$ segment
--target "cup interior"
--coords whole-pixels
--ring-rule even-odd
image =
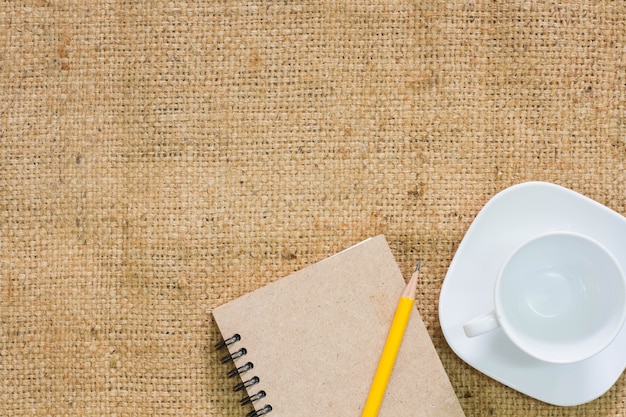
[[[556,363],[571,363],[591,357],[606,347],[614,338],[622,327],[626,314],[626,286],[622,269],[614,257],[599,243],[583,235],[564,232],[557,232],[538,237],[524,244],[516,250],[502,268],[496,286],[496,310],[500,324],[514,343],[529,354],[544,361]]]

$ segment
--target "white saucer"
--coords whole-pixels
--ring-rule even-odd
[[[586,403],[604,394],[619,378],[626,366],[626,326],[609,346],[593,357],[573,364],[550,364],[532,358],[513,345],[500,329],[470,339],[464,335],[463,323],[494,308],[493,288],[498,270],[508,253],[523,242],[541,233],[558,230],[579,232],[594,238],[612,252],[622,267],[626,270],[626,218],[599,203],[568,189],[553,184],[541,182],[529,182],[512,186],[493,197],[478,214],[466,233],[452,261],[442,286],[439,304],[439,318],[445,338],[455,353],[472,367],[500,382],[531,397],[554,405],[571,406]]]

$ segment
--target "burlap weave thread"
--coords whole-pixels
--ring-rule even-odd
[[[214,346],[219,337],[210,309],[379,232],[385,234],[407,278],[418,256],[424,259],[417,303],[467,416],[616,416],[626,414],[624,377],[602,398],[577,408],[558,408],[526,397],[473,370],[451,352],[438,326],[437,303],[442,280],[463,234],[484,203],[502,188],[527,180],[547,180],[576,190],[626,215],[626,7],[623,2],[437,1],[405,2],[203,2],[57,1],[33,0],[0,3],[0,375],[0,415],[243,416]]]

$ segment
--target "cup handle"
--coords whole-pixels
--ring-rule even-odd
[[[463,326],[464,331],[467,337],[474,337],[495,329],[500,326],[495,311],[490,312],[475,318],[465,323]]]

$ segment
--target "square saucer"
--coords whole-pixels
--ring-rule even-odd
[[[439,303],[439,319],[444,336],[452,349],[462,360],[486,375],[524,394],[550,404],[562,406],[574,406],[594,400],[609,390],[621,375],[626,366],[626,325],[619,333],[610,345],[594,356],[579,362],[567,364],[553,364],[540,361],[524,353],[511,342],[500,328],[473,338],[468,338],[463,331],[463,324],[469,320],[494,309],[494,287],[497,273],[508,254],[525,241],[540,234],[553,231],[569,231],[585,234],[599,242],[613,254],[622,268],[626,271],[626,218],[603,205],[571,190],[554,184],[542,182],[528,182],[515,185],[502,191],[489,200],[473,221],[461,242],[451,263],[442,286]]]

